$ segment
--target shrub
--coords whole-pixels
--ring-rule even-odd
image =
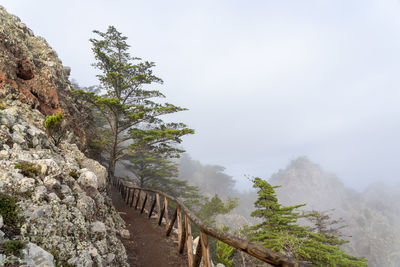
[[[11,240],[4,242],[0,247],[0,252],[8,256],[13,255],[17,257],[22,258],[23,256],[23,252],[22,254],[21,249],[25,248],[26,245],[25,242],[24,242],[20,240]]]
[[[20,169],[22,174],[28,177],[32,177],[37,176],[40,172],[39,167],[35,164],[30,162],[24,161],[18,162],[20,163],[15,164],[15,168]]]
[[[69,173],[69,175],[75,179],[77,179],[79,176],[76,170],[71,170]]]
[[[66,129],[63,125],[63,115],[60,111],[59,113],[51,115],[52,116],[47,116],[45,122],[45,127],[47,132],[49,136],[52,140],[55,145],[58,146],[64,138],[66,134]]]
[[[18,234],[19,232],[19,226],[20,224],[23,220],[23,218],[18,216],[18,212],[17,211],[18,207],[16,204],[16,199],[12,196],[2,193],[0,193],[0,213],[3,218],[5,226],[4,227],[6,231],[10,234]]]

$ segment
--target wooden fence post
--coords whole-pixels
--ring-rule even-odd
[[[210,256],[208,239],[208,235],[202,232],[200,234],[200,240],[199,240],[201,243],[202,253],[203,263],[203,267],[211,267],[211,261]]]
[[[156,193],[156,201],[158,216],[158,220],[160,220],[161,214],[160,202],[160,198],[158,193]]]
[[[191,227],[189,219],[185,213],[184,220],[184,222],[186,230],[186,243],[187,247],[188,265],[189,267],[193,267],[193,244],[192,240]]]
[[[182,216],[180,207],[178,205],[177,210],[178,208],[177,215],[178,233],[178,247],[179,253],[183,254],[184,245],[185,231],[185,227],[183,226],[182,228]]]
[[[152,214],[156,204],[156,196],[155,196],[151,207],[149,213],[148,217],[151,218]]]
[[[146,192],[144,200],[142,205],[141,212],[142,213],[143,213],[146,203],[148,197],[148,193]]]
[[[195,267],[199,267],[201,262],[202,257],[201,242],[201,236],[199,236],[198,245],[197,243],[196,251],[195,253],[193,266]]]
[[[127,206],[129,204],[129,200],[131,193],[131,188],[128,188],[128,191],[126,199],[125,201]]]
[[[135,210],[136,210],[140,200],[141,190],[140,188],[139,190],[136,203],[135,206]]]
[[[175,211],[172,217],[168,228],[167,227],[166,236],[169,236],[172,230],[177,217],[178,206],[175,210]]]
[[[166,231],[167,230],[169,226],[168,210],[168,200],[165,196],[164,199],[164,208],[165,212],[164,210],[165,224],[166,222],[165,226]]]

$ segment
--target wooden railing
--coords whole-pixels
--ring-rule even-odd
[[[196,216],[179,200],[169,195],[157,190],[140,188],[135,186],[129,185],[118,178],[114,178],[111,183],[118,189],[127,205],[136,209],[140,208],[140,213],[147,213],[150,219],[157,209],[157,219],[160,227],[164,219],[166,236],[170,235],[176,222],[178,235],[178,249],[180,253],[184,252],[185,243],[187,248],[188,266],[193,266],[198,267],[203,259],[203,267],[211,267],[211,259],[208,240],[209,236],[213,237],[262,261],[275,266],[289,267],[312,266],[308,264],[298,261],[254,243],[247,241],[204,224],[200,219]],[[193,251],[193,246],[191,224],[195,225],[200,231],[199,241],[194,254]],[[168,206],[169,200],[175,204],[175,210],[171,217],[168,215]]]

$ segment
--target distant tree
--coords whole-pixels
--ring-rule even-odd
[[[136,177],[134,178],[139,186],[143,188],[150,188],[157,189],[183,200],[192,199],[199,199],[198,187],[188,185],[187,181],[177,179],[177,163],[172,160],[165,158],[161,154],[145,151],[139,151],[127,157],[131,163],[126,166],[134,172]]]
[[[249,237],[254,241],[270,249],[298,259],[304,261],[310,262],[316,266],[366,266],[367,259],[355,257],[347,254],[337,246],[341,242],[336,238],[331,239],[331,235],[324,233],[316,233],[311,231],[310,228],[296,224],[297,219],[310,216],[293,210],[306,205],[304,204],[289,206],[283,206],[279,203],[274,190],[277,186],[272,186],[266,181],[259,178],[254,178],[253,183],[253,187],[257,189],[258,198],[255,203],[256,209],[251,215],[264,221],[247,229]],[[329,242],[326,241],[329,236]]]
[[[345,223],[344,218],[332,219],[329,213],[334,211],[334,209],[331,210],[320,212],[313,210],[308,213],[307,220],[314,224],[310,228],[311,231],[317,233],[324,234],[326,238],[326,244],[337,245],[341,245],[349,242],[350,241],[340,239],[345,236],[341,230],[346,227]]]
[[[217,194],[222,197],[227,197],[232,194],[234,190],[236,194],[235,187],[235,181],[232,176],[227,175],[229,174],[224,173],[225,169],[223,166],[215,165],[211,165],[203,164],[196,160],[191,159],[190,154],[184,153],[180,159],[179,172],[179,179],[186,180],[190,183],[199,187],[201,191],[207,192],[211,194]]]
[[[196,212],[196,214],[203,222],[212,226],[215,225],[215,220],[217,215],[222,214],[226,214],[228,213],[235,208],[238,204],[238,200],[236,197],[235,199],[229,198],[224,202],[218,195],[214,195],[211,199],[207,199]]]
[[[165,97],[159,90],[147,90],[144,86],[156,83],[163,83],[161,79],[154,75],[152,69],[156,64],[152,62],[144,61],[137,57],[133,57],[128,53],[129,47],[126,41],[127,37],[123,36],[115,27],[110,26],[106,32],[94,31],[100,38],[98,39],[89,39],[92,44],[96,62],[94,66],[100,70],[101,74],[97,75],[101,84],[100,88],[102,93],[88,92],[81,90],[76,90],[75,93],[93,105],[102,115],[107,122],[109,134],[107,138],[106,150],[108,154],[108,166],[109,176],[114,177],[116,162],[132,152],[127,150],[127,144],[134,141],[132,134],[152,128],[163,123],[160,116],[185,110],[184,108],[178,107],[168,103],[156,103],[152,99]],[[189,131],[184,124],[175,124],[176,128],[185,129]]]

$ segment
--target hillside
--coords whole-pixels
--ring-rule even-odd
[[[88,158],[80,151],[75,143],[84,148],[85,143],[85,134],[76,122],[75,116],[83,116],[82,109],[71,101],[70,92],[72,87],[68,80],[68,68],[64,67],[54,51],[43,38],[35,36],[18,18],[9,14],[0,5],[0,189],[0,263],[6,266],[19,266],[23,263],[29,266],[91,266],[127,266],[125,249],[120,240],[120,236],[128,236],[125,224],[113,206],[106,192],[107,170],[97,162]],[[49,139],[44,128],[45,114],[62,111],[71,126],[68,133],[68,142],[64,141],[57,148]],[[26,246],[22,259],[13,256],[9,248],[24,242]]]
[[[288,205],[303,203],[307,203],[303,210],[313,210],[324,211],[335,209],[331,214],[336,218],[340,217],[344,219],[347,226],[343,231],[349,238],[350,243],[343,246],[351,255],[367,257],[369,266],[384,266],[397,267],[400,260],[400,186],[394,187],[379,183],[371,185],[363,192],[359,193],[346,187],[335,175],[325,172],[317,165],[313,163],[304,156],[290,162],[288,167],[273,175],[270,180],[271,184],[282,186],[276,190],[279,199],[283,204]]]

